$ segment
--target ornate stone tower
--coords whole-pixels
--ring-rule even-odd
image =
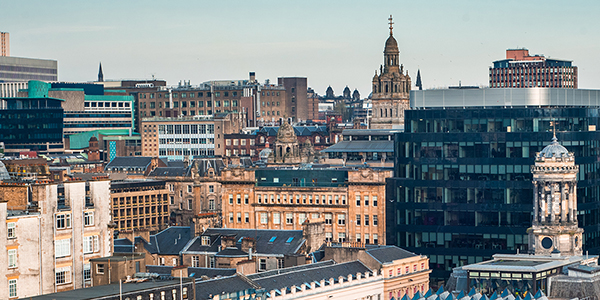
[[[389,20],[390,37],[386,40],[384,51],[384,63],[380,68],[379,75],[376,70],[372,83],[372,99],[373,115],[371,123],[371,129],[393,129],[402,128],[404,124],[404,110],[409,109],[409,94],[411,87],[411,80],[408,74],[404,74],[403,66],[399,63],[399,51],[396,39],[393,36],[393,25],[391,14]]]
[[[569,153],[567,149],[558,143],[555,136],[550,144],[535,156],[535,164],[532,168],[534,189],[534,214],[532,227],[528,229],[529,235],[529,251],[534,254],[547,255],[560,251],[560,255],[582,255],[582,237],[583,229],[578,227],[577,214],[577,199],[576,195],[578,167],[575,163],[573,152]]]
[[[273,149],[268,159],[268,163],[283,164],[298,164],[302,162],[298,138],[297,137],[292,126],[286,121],[279,127]]]

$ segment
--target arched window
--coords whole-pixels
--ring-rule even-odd
[[[260,139],[260,143],[262,143],[260,144],[265,143],[265,140],[264,136],[261,136]]]
[[[315,144],[321,143],[320,142],[320,136],[316,136],[315,139]]]

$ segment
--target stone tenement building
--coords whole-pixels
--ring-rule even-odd
[[[403,128],[404,124],[404,111],[409,109],[409,93],[411,89],[411,79],[408,74],[404,74],[403,66],[400,63],[400,55],[397,42],[393,35],[392,31],[393,27],[392,17],[390,15],[390,35],[385,44],[384,53],[384,63],[380,68],[379,75],[376,70],[372,83],[372,106],[373,116],[371,122],[371,129],[396,129]]]
[[[87,287],[91,285],[91,274],[90,259],[111,255],[111,239],[112,235],[110,209],[110,180],[104,176],[91,181],[73,180],[58,184],[47,181],[18,181],[4,180],[0,186],[3,197],[0,201],[0,230],[4,235],[0,240],[0,269],[3,275],[0,281],[0,298],[5,299],[26,298],[38,295]]]
[[[289,230],[300,229],[305,220],[325,222],[325,240],[338,242],[349,241],[370,244],[385,244],[385,179],[391,176],[391,172],[367,168],[355,169],[280,169],[276,168],[252,169],[234,167],[223,170],[221,176],[223,225],[230,228],[283,229]]]

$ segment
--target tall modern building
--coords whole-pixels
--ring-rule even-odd
[[[409,75],[404,73],[403,67],[400,63],[400,55],[397,42],[393,35],[393,25],[391,15],[389,19],[390,23],[390,34],[385,44],[384,53],[384,64],[380,66],[379,74],[376,70],[372,82],[372,95],[373,115],[370,124],[372,129],[399,129],[404,127],[404,111],[409,108],[409,92],[411,88],[411,80]]]
[[[477,89],[419,90],[411,91],[411,110],[406,111],[405,132],[396,134],[394,144],[396,156],[394,177],[387,180],[387,242],[430,256],[433,271],[432,277],[447,279],[452,268],[489,259],[496,253],[526,253],[532,250],[528,246],[528,229],[532,223],[534,196],[534,178],[530,170],[536,159],[536,153],[551,143],[554,130],[561,144],[574,153],[575,164],[580,168],[574,173],[579,185],[572,194],[577,196],[577,222],[584,230],[582,238],[583,250],[597,253],[600,249],[599,229],[600,189],[600,133],[597,129],[600,122],[600,90],[541,88],[516,89]]]
[[[0,82],[13,82],[34,80],[49,81],[58,81],[58,64],[56,60],[35,59],[10,56],[0,56]]]
[[[0,32],[0,56],[10,56],[10,52],[9,33],[7,32]]]
[[[494,61],[492,66],[489,70],[489,86],[492,88],[519,88],[538,87],[561,88],[568,88],[575,89],[578,87],[577,74],[577,67],[572,65],[572,61],[546,58],[542,55],[529,56],[529,50],[523,48],[521,49],[510,49],[506,50],[506,59]]]

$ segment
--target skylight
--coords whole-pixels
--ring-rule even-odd
[[[294,238],[295,237],[291,237],[287,239],[286,242],[287,243],[291,243]]]
[[[270,238],[272,239],[269,240],[269,243],[273,243],[276,239],[278,237],[274,236]]]

